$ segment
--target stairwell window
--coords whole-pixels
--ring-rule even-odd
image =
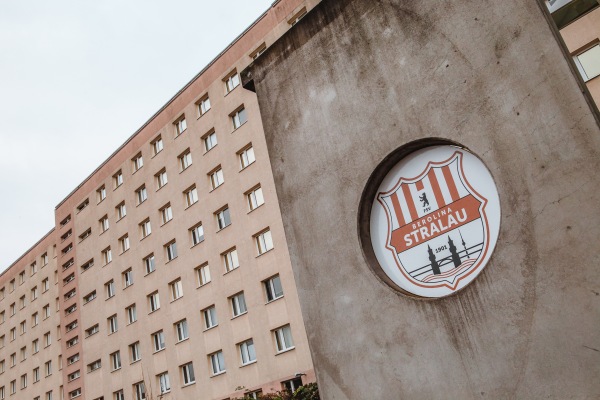
[[[232,121],[233,126],[233,130],[237,129],[247,122],[247,114],[245,109],[243,105],[231,114],[230,117]]]
[[[234,70],[224,79],[226,94],[227,94],[234,90],[240,84],[240,80],[239,75],[236,70]]]

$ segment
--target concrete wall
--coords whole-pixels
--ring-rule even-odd
[[[318,6],[246,71],[245,82],[257,92],[286,233],[319,384],[325,399],[538,398],[598,398],[600,394],[600,331],[598,253],[600,230],[600,131],[537,1],[508,0],[504,2],[328,0]],[[427,301],[409,298],[390,288],[374,274],[364,258],[357,227],[360,200],[367,181],[378,164],[394,150],[413,141],[433,137],[461,143],[483,159],[495,179],[500,195],[502,217],[499,241],[489,265],[472,284],[457,294],[441,300]]]

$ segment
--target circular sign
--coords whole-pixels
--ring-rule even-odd
[[[498,239],[501,213],[497,189],[489,171],[480,159],[465,149],[449,145],[428,147],[411,153],[391,168],[381,183],[373,200],[370,217],[370,235],[372,247],[380,267],[390,280],[404,291],[421,297],[436,298],[447,296],[465,287],[481,272],[489,260]]]

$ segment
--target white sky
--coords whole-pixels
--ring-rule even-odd
[[[0,0],[0,209],[3,215],[0,225],[0,271],[4,270],[54,226],[54,207],[197,73],[272,4],[273,0],[166,1],[148,0],[52,0]]]

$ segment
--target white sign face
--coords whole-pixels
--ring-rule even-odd
[[[380,266],[388,277],[398,286],[408,292],[421,297],[436,298],[450,295],[469,284],[483,269],[489,260],[496,244],[499,232],[501,214],[497,188],[490,173],[481,160],[466,150],[455,146],[435,146],[416,151],[403,159],[388,172],[378,189],[371,210],[370,229],[372,245]]]

